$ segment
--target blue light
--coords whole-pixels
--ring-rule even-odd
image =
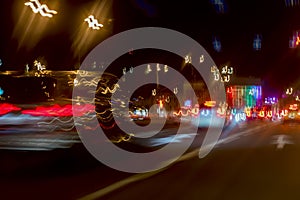
[[[262,36],[258,34],[256,34],[253,41],[253,49],[257,51],[260,50],[261,50],[261,48]]]
[[[292,39],[289,40],[289,48],[296,48],[297,44],[296,46],[296,39],[297,41],[296,37],[293,36]]]
[[[211,4],[213,5],[215,10],[218,14],[222,14],[227,12],[227,5],[225,1],[226,0],[210,0]]]
[[[4,90],[0,87],[0,96],[4,94]]]
[[[213,46],[215,50],[215,51],[220,52],[221,50],[221,43],[219,39],[220,38],[214,37],[213,40]]]
[[[184,106],[187,107],[191,107],[192,103],[192,101],[191,100],[187,100],[184,102]]]
[[[265,104],[270,104],[268,105],[276,104],[278,102],[278,98],[274,97],[266,97],[265,100]]]

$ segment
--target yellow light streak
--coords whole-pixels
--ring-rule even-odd
[[[119,84],[115,84],[113,88],[114,89],[110,89],[108,86],[104,91],[100,92],[103,94],[107,94],[108,92],[113,93],[115,93],[116,92],[118,88],[120,88]]]

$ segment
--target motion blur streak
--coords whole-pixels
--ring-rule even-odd
[[[89,81],[84,78],[80,79],[81,80],[74,79],[74,86],[78,86],[83,85],[87,87],[89,86],[93,86],[96,87],[99,81],[99,79],[100,78],[96,77],[94,78],[90,81]]]
[[[38,116],[46,116],[51,117],[49,116],[56,117],[62,117],[73,116],[73,109],[77,109],[76,110],[76,114],[77,114],[80,116],[86,115],[88,113],[96,111],[94,106],[89,104],[79,105],[73,105],[73,107],[72,109],[72,105],[69,104],[64,106],[60,106],[56,104],[53,106],[39,106],[32,110],[24,110],[23,109],[22,114],[28,114]]]
[[[3,115],[13,111],[18,111],[22,109],[14,105],[6,103],[2,103],[1,105],[0,103],[0,115]]]

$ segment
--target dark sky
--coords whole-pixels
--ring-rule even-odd
[[[229,64],[235,68],[237,75],[260,77],[266,82],[268,87],[282,88],[287,86],[298,78],[300,71],[300,50],[289,48],[289,40],[295,30],[300,30],[300,6],[286,7],[285,0],[245,0],[241,1],[225,0],[225,13],[217,13],[210,0],[187,0],[183,1],[165,0],[109,0],[105,1],[93,0],[39,0],[50,8],[55,8],[59,13],[50,19],[44,19],[38,15],[33,14],[29,7],[24,6],[24,0],[1,0],[0,5],[1,27],[0,54],[3,64],[0,69],[7,70],[23,69],[26,63],[31,64],[35,58],[40,58],[46,62],[48,69],[59,70],[70,70],[80,63],[88,52],[101,41],[113,34],[136,27],[153,26],[165,27],[177,30],[197,40],[210,54],[218,66]],[[105,34],[93,33],[94,39],[83,48],[80,54],[74,52],[74,45],[82,25],[82,17],[98,10],[94,7],[99,8],[98,11],[105,14],[103,21],[105,28]],[[258,51],[253,50],[253,39],[255,34],[260,34],[262,38],[262,49]],[[220,39],[222,47],[221,52],[215,52],[212,43],[214,35]],[[107,8],[105,12],[101,9]],[[42,25],[38,23],[42,21]]]

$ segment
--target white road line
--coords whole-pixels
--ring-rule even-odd
[[[276,140],[272,142],[272,144],[276,144],[277,145],[276,148],[279,149],[283,149],[286,144],[294,144],[291,140],[289,136],[285,135],[276,135],[272,138]]]
[[[28,151],[49,151],[53,149],[45,148],[39,147],[41,148],[35,147],[0,147],[0,149],[5,150],[13,150]]]
[[[240,138],[240,136],[237,136],[233,137],[228,137],[227,140],[226,140],[221,143],[226,144],[227,144],[236,140]]]

